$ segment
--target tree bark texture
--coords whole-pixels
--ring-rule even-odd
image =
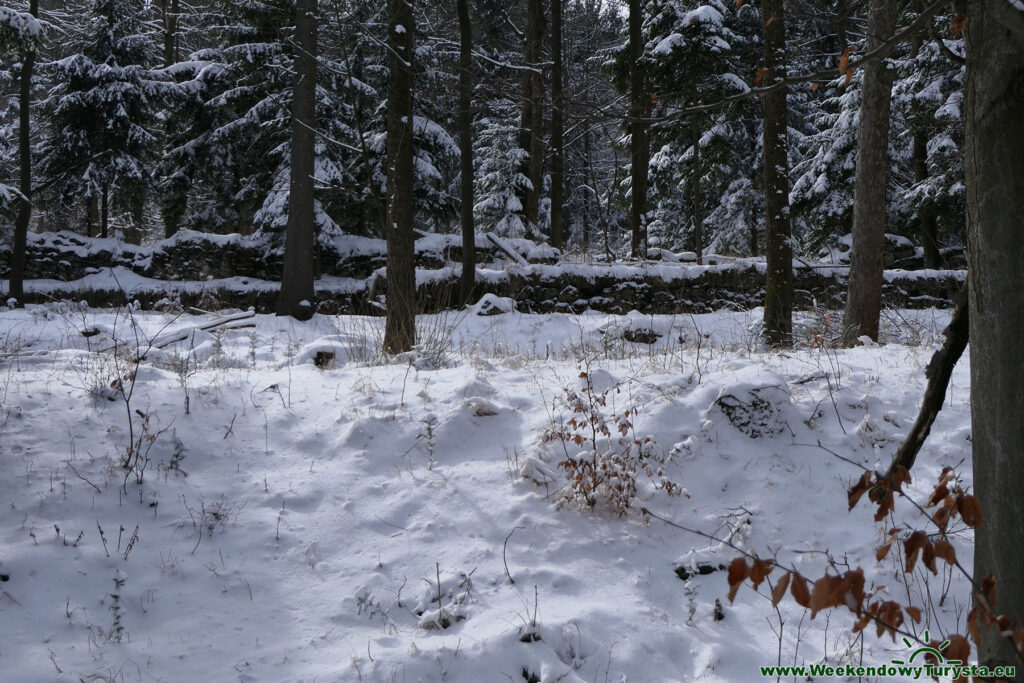
[[[919,230],[924,251],[925,264],[927,268],[938,268],[940,257],[938,244],[937,223],[935,212],[932,208],[927,206],[920,209],[919,216]],[[921,182],[928,179],[929,175],[927,163],[927,134],[922,131],[918,131],[914,135],[913,141],[912,162],[915,182]]]
[[[164,41],[163,50],[164,66],[169,67],[177,62],[179,26],[180,0],[160,0],[161,15],[164,31]]]
[[[32,212],[31,124],[30,115],[33,75],[36,58],[36,49],[29,49],[23,60],[19,83],[19,189],[22,195],[15,222],[9,280],[9,297],[17,300],[20,307],[24,296],[24,277],[26,265],[27,241],[27,234]],[[30,0],[30,13],[35,17],[39,16],[38,0]]]
[[[702,173],[700,149],[700,132],[696,126],[691,126],[691,142],[693,149],[693,165],[689,190],[693,223],[693,249],[696,254],[698,264],[703,265],[703,215],[701,203],[700,180]]]
[[[536,229],[538,223],[540,199],[542,189],[544,153],[543,124],[544,82],[541,66],[543,59],[543,45],[545,30],[543,0],[527,0],[527,27],[524,45],[524,58],[530,70],[524,71],[522,115],[520,133],[520,147],[527,152],[522,171],[529,181],[530,187],[525,190],[522,198],[524,218],[528,230]]]
[[[648,118],[650,110],[650,96],[646,89],[645,69],[641,60],[645,46],[643,36],[644,0],[629,0],[628,11],[630,82],[630,96],[631,208],[630,217],[631,239],[631,256],[645,258],[647,245],[647,228],[646,224],[648,177],[650,156],[649,125],[644,119]]]
[[[408,352],[415,343],[415,311],[414,214],[413,187],[414,183],[413,98],[414,23],[413,0],[388,0],[389,56],[386,158],[387,170],[387,223],[386,228],[387,254],[387,288],[384,351],[390,353]]]
[[[967,207],[971,334],[970,352],[973,471],[975,489],[985,519],[975,532],[974,581],[993,575],[997,582],[996,612],[1007,615],[1014,626],[1024,626],[1024,546],[1020,542],[1024,511],[1024,422],[1021,411],[1024,401],[1024,352],[1024,292],[1020,285],[1020,268],[1024,258],[1024,230],[1021,223],[1019,199],[1024,196],[1024,13],[1003,0],[972,4],[966,31],[967,61],[965,123]],[[1011,643],[993,628],[985,629],[978,656],[980,664],[1016,664],[1016,682],[1024,681],[1024,663],[1017,658]]]
[[[845,346],[853,346],[862,335],[877,341],[878,336],[884,261],[884,244],[888,158],[888,137],[892,86],[895,74],[881,58],[867,63],[864,71],[858,128],[852,234],[853,242],[848,281],[847,299],[844,316],[842,341]],[[898,6],[896,0],[869,0],[867,52],[874,49],[894,34]]]
[[[551,32],[552,84],[551,147],[552,151],[551,170],[551,193],[550,234],[552,246],[560,249],[564,247],[565,238],[563,234],[564,188],[563,105],[562,40],[562,0],[551,0]]]
[[[773,346],[789,346],[792,342],[792,261],[791,228],[789,208],[787,94],[784,88],[765,95],[763,99],[763,132],[766,246],[766,265],[767,269],[764,314],[764,329],[766,341]],[[766,85],[782,80],[786,76],[784,5],[783,0],[765,0],[762,4],[763,57],[764,61],[762,83]]]
[[[460,211],[462,238],[462,270],[460,284],[460,304],[465,305],[471,301],[473,289],[475,285],[476,266],[475,261],[474,185],[472,111],[473,69],[472,52],[472,27],[468,0],[457,0],[457,10],[460,33],[459,78],[459,108],[458,117],[460,150],[461,206]]]
[[[277,311],[278,315],[288,315],[301,320],[310,318],[315,310],[314,276],[315,238],[314,194],[316,122],[316,70],[317,0],[298,0],[296,7],[296,24],[291,132],[291,157],[289,199],[289,211],[281,287]]]

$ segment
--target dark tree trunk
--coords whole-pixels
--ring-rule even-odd
[[[302,320],[310,318],[315,310],[314,271],[315,250],[314,181],[315,174],[316,86],[317,0],[298,0],[296,7],[296,18],[291,136],[291,157],[288,220],[281,287],[277,308],[277,315],[287,315]]]
[[[457,10],[460,34],[459,83],[459,108],[458,117],[460,150],[461,192],[462,269],[460,284],[460,305],[467,305],[471,300],[475,282],[476,269],[475,248],[475,229],[473,212],[474,202],[474,184],[472,108],[473,73],[472,50],[472,27],[468,0],[457,0]]]
[[[86,236],[91,237],[95,234],[99,218],[98,219],[99,211],[98,198],[94,196],[88,198],[85,203],[86,219]]]
[[[100,200],[100,238],[106,238],[109,236],[109,190],[105,185],[102,189]]]
[[[388,0],[389,54],[386,160],[387,170],[387,223],[385,227],[387,244],[387,288],[384,351],[390,353],[408,352],[415,343],[415,308],[414,217],[413,186],[414,182],[413,71],[415,23],[412,0]]]
[[[180,5],[179,0],[160,0],[159,4],[164,33],[163,38],[163,62],[165,67],[169,67],[176,63],[178,58],[179,20]],[[165,238],[172,237],[178,232],[183,211],[177,207],[162,210]],[[173,125],[172,121],[167,125]]]
[[[650,156],[650,144],[647,132],[648,124],[645,120],[648,116],[650,108],[650,96],[646,91],[645,68],[641,62],[644,46],[642,29],[644,17],[644,0],[629,0],[628,28],[629,32],[630,94],[631,172],[631,208],[630,217],[631,239],[631,256],[636,257],[646,257],[647,241],[647,228],[646,224],[648,175]]]
[[[699,265],[703,265],[703,215],[701,203],[700,180],[702,174],[700,150],[699,148],[700,132],[695,124],[691,128],[691,142],[694,152],[690,184],[690,199],[694,233],[693,238],[693,247]]]
[[[551,143],[552,152],[551,171],[551,245],[562,250],[566,242],[563,233],[564,207],[564,159],[563,134],[562,34],[562,0],[551,0],[551,24],[552,90]]]
[[[849,13],[848,0],[838,0],[836,12],[836,32],[838,53],[841,55],[846,51],[848,44],[847,33],[848,11]]]
[[[862,335],[877,341],[878,335],[884,263],[884,244],[888,158],[888,139],[891,95],[894,73],[882,59],[875,59],[865,66],[858,128],[852,232],[853,243],[849,273],[847,299],[844,316],[842,341],[845,346],[853,346]],[[867,51],[873,50],[893,34],[897,15],[897,0],[869,0]]]
[[[24,292],[24,279],[27,256],[27,234],[32,212],[32,182],[30,113],[33,73],[36,57],[36,51],[33,47],[25,55],[22,66],[19,85],[19,189],[22,195],[15,222],[9,280],[9,297],[17,300],[19,306],[23,306]],[[38,0],[31,0],[29,13],[38,18]]]
[[[1024,546],[1019,542],[1024,519],[1024,496],[1020,495],[1024,474],[1024,419],[1020,419],[1024,398],[1024,356],[1020,350],[1024,332],[1024,297],[1020,285],[1020,268],[1024,258],[1024,241],[1019,204],[1011,199],[1024,197],[1024,14],[1008,2],[972,3],[966,31],[967,63],[965,120],[967,209],[970,291],[970,336],[972,437],[974,486],[982,507],[984,522],[975,530],[974,577],[977,582],[992,574],[997,582],[996,612],[1008,616],[1012,626],[1024,626]],[[984,629],[979,653],[980,665],[1016,664],[1016,682],[1024,681],[1024,663],[1016,657],[1012,644],[993,627]]]
[[[937,222],[934,210],[927,206],[920,209],[919,220],[919,231],[921,236],[926,268],[938,268],[940,259],[938,244],[937,227]],[[927,164],[927,134],[921,130],[914,133],[912,158],[915,182],[921,182],[928,179],[929,175]]]
[[[165,68],[177,63],[179,31],[179,20],[180,4],[179,0],[160,0],[161,15],[164,31],[163,59]]]
[[[528,153],[522,171],[532,186],[524,191],[522,199],[524,218],[529,230],[536,229],[539,216],[539,209],[543,178],[543,112],[544,86],[541,68],[544,32],[543,0],[527,0],[527,27],[524,45],[524,59],[531,70],[524,71],[522,115],[519,139],[520,147]]]
[[[763,130],[766,251],[767,270],[764,315],[764,330],[766,339],[772,346],[789,346],[792,342],[792,265],[791,230],[788,198],[789,194],[786,89],[767,93],[763,99]],[[762,3],[764,75],[762,82],[767,85],[785,78],[785,29],[783,0],[766,0]]]

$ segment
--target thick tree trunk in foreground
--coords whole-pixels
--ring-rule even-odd
[[[469,0],[457,0],[457,10],[460,33],[459,81],[459,105],[458,120],[459,130],[461,186],[461,207],[460,212],[462,236],[462,271],[460,283],[460,304],[465,305],[470,302],[475,284],[475,229],[473,212],[474,202],[474,184],[472,114],[473,65],[472,60],[472,27],[469,8]]]
[[[650,108],[650,95],[646,91],[645,69],[641,61],[644,48],[642,29],[644,4],[643,0],[629,0],[628,28],[629,32],[630,94],[631,172],[631,210],[630,217],[631,239],[631,256],[636,257],[646,257],[647,241],[646,215],[650,145],[647,130],[649,124],[642,119],[647,118]]]
[[[878,335],[884,262],[884,243],[888,157],[888,138],[891,96],[894,72],[886,66],[885,60],[877,59],[866,64],[863,79],[856,160],[851,262],[849,271],[847,300],[844,314],[842,344],[852,347],[862,335],[877,341]],[[871,0],[869,7],[867,52],[871,51],[894,33],[897,11],[897,0]]]
[[[12,249],[8,296],[17,300],[19,306],[23,306],[24,292],[24,278],[27,254],[27,234],[32,212],[32,180],[30,112],[33,72],[36,59],[36,51],[33,47],[24,57],[19,82],[19,163],[20,167],[19,190],[23,196],[16,217]],[[32,0],[30,4],[30,13],[35,17],[39,17],[38,0]]]
[[[975,532],[974,575],[976,582],[991,574],[997,579],[997,613],[1008,615],[1013,626],[1024,626],[1024,546],[1020,541],[1024,512],[1024,421],[1020,412],[1024,402],[1024,356],[1020,347],[1024,338],[1024,295],[1020,286],[1020,267],[1024,260],[1024,231],[1017,199],[1024,196],[1024,13],[1003,0],[972,4],[966,30],[967,64],[965,123],[971,334],[971,402],[974,488],[982,506],[984,521]],[[1024,662],[1017,659],[1012,645],[993,628],[985,630],[978,657],[981,664],[1016,664],[1016,682],[1024,681]]]
[[[564,186],[563,112],[562,53],[562,0],[551,0],[551,19],[552,88],[551,146],[552,150],[551,173],[551,245],[560,249],[564,248],[565,238],[563,234]]]
[[[413,38],[415,29],[413,7],[413,0],[388,0],[389,49],[388,62],[389,67],[386,156],[387,172],[387,223],[385,227],[387,244],[387,285],[384,351],[390,353],[407,352],[415,343],[415,300],[416,296],[413,223],[414,219],[413,186],[415,180],[413,150]]]
[[[316,70],[316,0],[299,0],[296,7],[296,39],[292,112],[289,216],[286,237],[282,281],[277,310],[278,315],[288,315],[301,320],[309,319],[314,312],[314,264],[315,234],[314,211]]]
[[[773,346],[789,346],[792,342],[792,263],[791,230],[788,199],[789,193],[787,140],[787,112],[786,89],[767,93],[763,99],[763,129],[766,247],[767,274],[764,313],[764,329],[766,341]],[[762,83],[767,85],[785,78],[785,29],[783,0],[765,0],[762,4],[764,55],[764,72]]]

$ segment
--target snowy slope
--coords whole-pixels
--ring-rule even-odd
[[[871,581],[903,600],[933,592],[924,623],[907,627],[944,633],[962,630],[968,593],[962,578],[916,574],[905,583],[892,557],[877,565],[873,550],[885,534],[866,505],[847,513],[845,490],[861,471],[825,450],[869,467],[883,466],[912,422],[923,390],[924,369],[949,312],[908,311],[890,321],[889,337],[903,342],[846,351],[765,352],[752,328],[760,312],[685,317],[450,314],[420,319],[421,349],[388,362],[379,355],[382,319],[316,317],[307,324],[258,315],[252,328],[202,333],[148,354],[138,367],[129,406],[113,381],[131,382],[133,354],[110,351],[113,339],[141,342],[212,319],[103,311],[55,305],[0,313],[3,345],[0,575],[0,666],[4,680],[335,681],[755,681],[759,665],[826,662],[878,664],[906,655],[902,643],[850,634],[852,618],[845,610],[813,619],[790,600],[778,612],[746,585],[731,606],[724,571],[680,579],[675,568],[728,564],[736,551],[639,514],[639,507],[819,577],[831,561],[865,568]],[[580,372],[608,396],[604,415],[635,409],[634,429],[669,459],[664,474],[687,493],[672,497],[641,474],[633,510],[621,517],[599,505],[593,511],[565,501],[562,441],[544,439],[572,418],[563,398],[587,385]],[[944,464],[970,475],[968,371],[964,360],[915,472],[924,492]],[[141,482],[118,464],[128,443],[128,414],[137,438],[145,414],[155,438]],[[763,409],[755,438],[728,419],[732,399],[755,404]],[[654,346],[623,340],[626,329],[660,333]],[[924,527],[910,506],[898,506],[893,523]],[[970,560],[969,534],[960,531],[954,541],[962,560]]]

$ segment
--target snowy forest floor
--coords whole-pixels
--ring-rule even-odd
[[[246,328],[173,335],[216,319],[50,305],[0,313],[0,464],[0,669],[5,680],[228,681],[755,681],[761,664],[884,664],[909,654],[901,641],[852,633],[853,616],[844,609],[811,616],[789,598],[773,610],[767,588],[742,587],[731,605],[724,570],[680,580],[675,569],[727,565],[737,551],[642,515],[640,508],[794,567],[809,578],[861,565],[871,586],[925,609],[916,633],[963,633],[969,594],[967,582],[942,565],[938,577],[919,567],[907,577],[896,552],[877,563],[874,552],[892,526],[927,528],[919,513],[902,500],[883,528],[866,502],[848,513],[846,490],[865,467],[884,467],[912,423],[925,387],[924,370],[949,319],[949,311],[889,311],[884,345],[837,351],[813,342],[834,332],[835,320],[802,313],[798,350],[767,351],[757,339],[758,311],[690,316],[547,315],[451,313],[419,318],[421,347],[395,359],[379,355],[383,319],[318,316],[308,323],[257,315]],[[559,462],[590,446],[589,423],[606,418],[613,428],[629,410],[628,441],[638,440],[686,495],[670,495],[640,470],[632,506],[621,516],[599,499],[593,510],[571,494]],[[911,495],[926,500],[942,466],[951,465],[970,484],[969,374],[966,359],[956,368],[946,403],[915,469]],[[961,561],[970,566],[972,536],[958,520],[950,534]],[[616,439],[598,438],[598,451],[625,449]],[[570,392],[582,398],[589,418],[570,408]],[[653,344],[630,342],[649,330],[661,335]],[[580,435],[580,445],[552,434]],[[736,420],[737,404],[751,411]]]

